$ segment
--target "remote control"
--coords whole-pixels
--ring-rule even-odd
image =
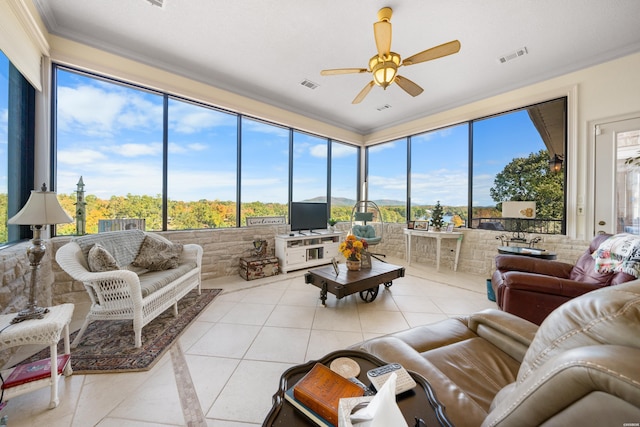
[[[396,387],[396,395],[411,389],[415,387],[417,384],[406,370],[398,363],[394,363],[386,365],[368,371],[367,376],[376,390],[380,390],[390,375],[395,372],[397,374]]]

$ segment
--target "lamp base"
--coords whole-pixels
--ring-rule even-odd
[[[39,307],[34,305],[33,307],[29,307],[19,312],[16,317],[11,320],[11,324],[18,323],[27,320],[36,319],[40,319],[44,318],[44,315],[49,312],[48,308]]]

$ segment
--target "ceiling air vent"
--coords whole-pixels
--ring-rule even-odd
[[[515,51],[502,56],[498,58],[499,63],[504,63],[506,62],[522,56],[528,53],[527,49],[528,48],[524,47]]]
[[[302,85],[313,90],[314,89],[318,88],[319,86],[318,84],[307,79],[306,79],[299,83]]]
[[[378,111],[381,111],[391,108],[391,105],[387,104],[384,105],[376,108]]]

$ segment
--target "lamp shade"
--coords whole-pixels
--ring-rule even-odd
[[[8,220],[8,224],[27,225],[46,225],[72,222],[72,218],[65,212],[58,202],[56,193],[47,191],[45,185],[43,185],[43,191],[38,191],[32,190],[29,198],[25,205],[18,213]]]

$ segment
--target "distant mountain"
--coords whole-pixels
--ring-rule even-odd
[[[335,207],[336,206],[354,206],[357,201],[353,199],[336,197],[331,199],[331,205]],[[379,206],[404,206],[406,202],[397,200],[386,199],[374,200],[374,202]],[[314,198],[303,200],[306,202],[326,202],[326,197],[319,196]]]

